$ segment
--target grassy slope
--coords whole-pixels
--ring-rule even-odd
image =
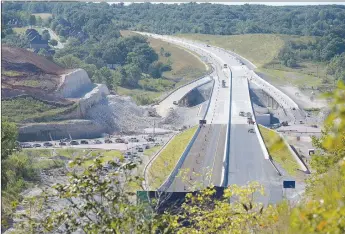
[[[176,82],[176,86],[179,86],[189,81],[197,78],[201,76],[206,73],[207,69],[204,63],[194,55],[179,47],[164,41],[151,38],[149,38],[149,42],[151,46],[159,56],[159,61],[168,64],[170,61],[172,70],[168,72],[163,72],[163,77]],[[136,96],[139,95],[146,95],[152,99],[157,99],[163,92],[157,92],[147,91],[139,89],[129,89],[120,87],[117,91],[119,94],[124,95]],[[171,56],[167,57],[160,55],[160,50],[162,46],[166,52],[170,52]],[[121,31],[122,36],[126,36],[135,35],[135,33],[128,31]]]
[[[299,167],[289,150],[279,135],[279,134],[272,130],[266,128],[259,125],[259,128],[264,141],[267,148],[272,159],[280,164],[285,170],[288,174],[292,175],[296,175],[296,172]]]
[[[321,79],[317,77],[317,70],[319,77],[325,77],[325,64],[319,63],[301,63],[299,68],[290,68],[280,65],[277,59],[277,57],[280,51],[289,40],[306,42],[314,39],[311,37],[291,36],[285,35],[261,34],[250,34],[225,36],[215,35],[193,34],[179,34],[178,36],[190,39],[203,41],[203,42],[231,50],[246,58],[252,62],[258,67],[257,71],[264,74],[272,83],[279,84],[284,84],[289,83],[298,86],[304,86],[302,85],[313,86],[321,84]]]
[[[149,170],[150,184],[150,189],[155,189],[159,187],[166,179],[175,167],[177,162],[181,156],[185,149],[188,144],[192,138],[198,126],[188,129],[173,138],[173,139],[159,155],[154,161],[151,166]]]

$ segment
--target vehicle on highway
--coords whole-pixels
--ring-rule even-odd
[[[86,140],[82,140],[81,139],[80,144],[88,144],[90,143]]]
[[[33,146],[31,144],[27,143],[22,143],[19,145],[23,148],[32,148]]]
[[[315,128],[319,127],[318,126],[314,124],[315,125],[311,125],[311,127]]]
[[[139,152],[144,152],[143,148],[139,148],[138,151]]]
[[[136,153],[135,151],[133,154],[134,157],[137,157],[138,155],[137,151]]]
[[[288,122],[286,121],[284,121],[280,124],[283,126],[288,126]]]
[[[248,133],[255,133],[255,130],[252,128],[248,130]]]
[[[36,143],[32,145],[34,146],[32,147],[38,148],[42,146],[40,145],[42,144]]]
[[[222,87],[225,88],[226,87],[226,83],[225,80],[222,80]]]
[[[125,142],[124,139],[118,138],[116,138],[115,141],[117,143],[124,143]]]
[[[224,64],[224,68],[227,68],[227,64]]]
[[[255,123],[251,117],[248,117],[247,119],[247,123],[249,124],[253,124],[251,125],[255,124]]]
[[[174,106],[175,105],[178,105],[178,102],[177,101],[173,101]]]
[[[70,143],[70,145],[79,145],[79,142],[75,140],[72,140]]]
[[[112,140],[108,139],[104,139],[106,140],[103,142],[108,143],[113,143]]]
[[[207,47],[209,47],[211,46],[207,44]]]
[[[239,116],[245,116],[245,115],[244,111],[240,111],[239,114]]]
[[[101,141],[97,139],[97,140],[94,141],[95,144],[102,144],[102,141]]]
[[[59,142],[59,145],[62,146],[66,146],[68,144],[65,142]]]
[[[43,145],[43,146],[48,147],[52,147],[53,145],[53,144],[49,142],[45,142]]]

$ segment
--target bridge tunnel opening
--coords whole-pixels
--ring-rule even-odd
[[[183,97],[179,102],[179,106],[188,107],[193,107],[198,105],[210,99],[213,86],[213,82],[209,82],[209,83],[203,85],[196,88],[192,90]]]

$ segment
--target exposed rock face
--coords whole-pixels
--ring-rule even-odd
[[[84,97],[81,98],[79,102],[80,110],[81,115],[84,117],[88,109],[89,109],[96,104],[100,103],[102,100],[106,99],[107,95],[110,93],[106,85],[102,84],[96,84],[96,88],[95,86],[90,92],[86,93]]]
[[[107,129],[103,126],[93,121],[89,120],[71,120],[67,121],[60,122],[42,123],[32,123],[24,125],[19,128],[19,141],[28,141],[49,140],[51,136],[55,140],[71,137],[75,139],[82,138],[92,138],[101,137],[103,133],[107,132]]]
[[[85,93],[89,92],[94,86],[88,76],[88,75],[85,70],[81,69],[77,69],[69,73],[62,75],[62,82],[57,91],[59,94],[65,98],[78,98],[82,97]]]

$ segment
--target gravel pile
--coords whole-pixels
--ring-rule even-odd
[[[152,127],[154,118],[155,120],[158,117],[149,117],[149,111],[150,107],[140,107],[129,97],[120,96],[116,95],[108,95],[106,99],[98,104],[92,107],[88,110],[87,117],[100,124],[107,127],[110,132],[116,132],[120,131],[124,133],[133,133],[138,132],[142,129]]]

